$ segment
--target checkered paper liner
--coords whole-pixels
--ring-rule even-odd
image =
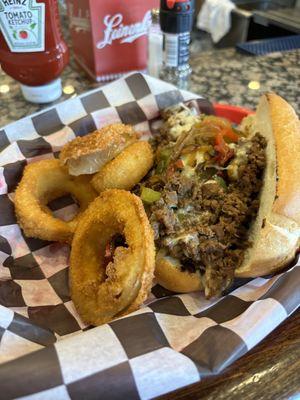
[[[57,157],[59,150],[67,141],[107,124],[120,121],[132,124],[148,138],[161,108],[197,97],[191,93],[180,91],[171,85],[138,73],[134,73],[103,87],[11,124],[0,130],[0,234],[0,398],[65,399],[149,399],[198,381],[209,375],[218,373],[252,348],[300,305],[300,271],[298,262],[282,273],[275,276],[237,281],[231,291],[219,299],[207,301],[201,293],[174,295],[155,284],[147,304],[138,311],[105,325],[90,329],[81,321],[70,298],[68,286],[68,246],[25,237],[16,222],[13,203],[14,191],[26,164],[40,159]],[[57,216],[64,217],[72,213],[75,207],[71,198],[65,197],[51,203],[51,208]],[[212,110],[209,101],[199,99],[200,108],[208,113]]]

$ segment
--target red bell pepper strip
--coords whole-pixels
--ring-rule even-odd
[[[229,148],[227,144],[224,139],[224,131],[222,131],[217,133],[215,140],[215,144],[214,148],[215,150],[218,154],[216,158],[216,161],[221,165],[225,165],[225,164],[234,154],[233,150]]]

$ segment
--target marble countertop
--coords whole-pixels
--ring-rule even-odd
[[[297,81],[299,82],[300,74],[299,66],[300,64],[300,50],[280,53],[274,53],[263,56],[249,56],[239,53],[233,49],[216,50],[214,51],[206,52],[193,57],[192,61],[193,73],[191,81],[191,90],[208,97],[211,101],[243,106],[251,108],[255,108],[257,104],[259,96],[263,93],[272,91],[285,98],[288,102],[292,104],[299,115],[300,109],[300,91]]]
[[[191,62],[193,70],[190,87],[191,91],[202,95],[214,102],[231,104],[254,108],[261,93],[268,91],[274,91],[289,101],[299,113],[300,101],[299,103],[300,91],[296,83],[299,78],[300,50],[281,53],[274,53],[269,55],[257,57],[243,55],[232,49],[201,51],[201,47],[194,44],[192,48]],[[28,103],[23,98],[18,83],[12,79],[0,70],[0,127],[38,111],[43,108],[49,107],[49,104],[42,106]],[[62,101],[97,87],[97,83],[92,82],[71,58],[71,62],[62,74],[63,96],[57,101]]]

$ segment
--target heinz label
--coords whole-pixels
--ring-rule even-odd
[[[40,52],[45,50],[45,3],[38,3],[34,0],[0,0],[0,25],[1,31],[11,52]]]
[[[98,81],[112,80],[130,71],[138,70],[143,72],[147,66],[147,36],[151,23],[151,9],[159,6],[159,0],[150,0],[146,1],[134,0],[116,0],[112,1],[100,0],[96,1],[88,0],[68,0],[68,9],[73,47],[76,60],[88,74]]]

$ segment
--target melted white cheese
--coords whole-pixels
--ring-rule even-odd
[[[199,117],[190,114],[190,111],[184,110],[180,112],[170,116],[167,122],[169,126],[169,134],[175,139],[176,139],[184,132],[188,132],[192,127],[195,123],[199,121]]]
[[[239,169],[241,165],[245,165],[247,162],[247,153],[251,147],[252,142],[248,141],[249,142],[245,142],[240,146],[235,146],[235,156],[227,168],[227,172],[230,179],[233,180],[238,180],[239,178]]]

